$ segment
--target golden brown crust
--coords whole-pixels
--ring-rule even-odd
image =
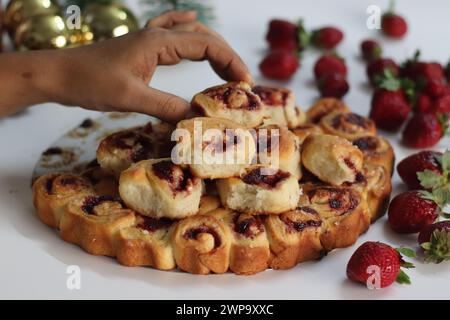
[[[323,253],[323,249],[320,241],[320,237],[322,230],[322,222],[319,215],[314,209],[304,206],[277,216],[268,216],[265,223],[270,244],[271,256],[269,266],[274,269],[286,269],[294,267],[297,263],[315,259],[321,257]]]
[[[349,112],[336,111],[330,113],[322,118],[320,121],[320,125],[322,129],[326,134],[330,134],[342,137],[351,141],[358,138],[366,136],[376,136],[376,126],[373,120],[366,117],[361,116],[357,114]]]
[[[322,118],[332,112],[337,111],[346,112],[350,112],[349,107],[341,100],[334,98],[321,98],[314,103],[307,112],[307,117],[308,121],[315,124],[319,123]]]
[[[360,190],[354,187],[341,187],[327,186],[308,183],[302,186],[303,192],[298,205],[309,207],[317,211],[323,222],[323,232],[321,236],[321,243],[325,251],[329,251],[335,248],[340,248],[348,246],[352,244],[357,240],[358,236],[367,230],[370,224],[370,214],[364,197]]]
[[[203,116],[226,119],[238,122],[241,125],[250,128],[254,128],[262,123],[264,115],[264,109],[260,98],[252,92],[250,85],[244,82],[232,82],[209,88],[200,93],[196,94],[193,98],[191,103],[194,110]]]
[[[99,165],[97,161],[95,161],[87,165],[87,167],[81,172],[80,176],[84,178],[89,181],[96,194],[117,197],[119,196],[118,186],[118,181],[113,175],[109,173]]]
[[[135,213],[131,210],[125,208],[120,201],[107,196],[87,196],[73,201],[67,205],[61,218],[60,225],[60,235],[63,240],[78,245],[90,254],[98,255],[102,255],[114,257],[116,253],[114,242],[117,232],[121,229],[131,226],[135,223]]]
[[[171,235],[175,221],[164,218],[160,219],[156,219],[138,215],[134,226],[120,230],[115,241],[118,262],[127,266],[149,266],[161,270],[168,270],[176,268],[176,264],[173,255],[172,247],[170,241]]]
[[[292,128],[296,127],[306,121],[306,114],[302,111],[300,107],[296,106],[294,93],[290,90],[286,88],[277,88],[262,86],[256,86],[251,90],[260,97],[264,108],[264,125],[270,125],[272,124]]]
[[[299,126],[291,130],[298,139],[299,143],[302,144],[307,137],[312,134],[320,134],[324,133],[320,126],[310,123],[306,123],[304,124]]]
[[[301,156],[303,165],[313,174],[323,181],[338,186],[346,182],[354,182],[359,179],[363,165],[363,155],[360,150],[345,139],[337,136],[321,134],[316,135],[310,135],[304,142],[302,146],[302,152]]]
[[[97,150],[97,160],[101,167],[107,172],[119,178],[121,172],[130,167],[134,163],[148,159],[169,157],[174,143],[171,142],[171,134],[174,129],[172,125],[162,122],[157,123],[148,123],[147,125],[117,132],[108,136],[101,141]]]
[[[41,176],[33,183],[33,202],[39,217],[44,223],[53,228],[59,228],[60,219],[67,204],[69,204],[73,199],[86,196],[84,195],[93,195],[94,191],[88,181],[75,174],[65,173],[55,173]]]
[[[229,230],[223,223],[211,216],[206,216],[198,215],[186,218],[176,224],[172,237],[172,242],[175,260],[179,268],[184,271],[196,274],[223,273],[227,271],[229,267],[230,244],[231,246]]]
[[[393,149],[390,143],[384,138],[376,136],[364,136],[356,139],[352,141],[355,146],[359,148],[362,152],[364,156],[364,162],[371,165],[382,166],[386,169],[390,177],[393,174],[395,158]]]
[[[301,180],[301,175],[300,146],[299,139],[289,130],[283,127],[276,125],[270,125],[268,126],[261,127],[256,130],[256,139],[258,162],[259,164],[277,167],[284,171],[291,173],[296,179]]]

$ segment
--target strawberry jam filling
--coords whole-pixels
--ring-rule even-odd
[[[234,224],[234,231],[239,234],[252,239],[264,231],[262,220],[260,217],[250,217],[242,219],[241,220],[241,216],[237,215],[235,219]]]
[[[343,188],[325,187],[320,187],[307,191],[307,195],[312,203],[316,205],[322,205],[326,204],[330,209],[336,213],[336,215],[343,215],[355,209],[359,205],[359,201],[355,195],[348,189]]]
[[[261,105],[257,96],[250,92],[230,87],[224,88],[214,88],[204,92],[204,94],[216,100],[222,101],[227,107],[234,109],[240,109],[253,110],[260,109]]]
[[[260,86],[255,86],[252,90],[255,94],[259,96],[263,103],[270,106],[280,106],[282,107],[286,105],[286,102],[289,95],[289,91],[284,89],[272,88]]]
[[[94,214],[94,208],[106,202],[118,202],[122,205],[120,198],[116,197],[108,196],[104,195],[106,196],[92,196],[86,197],[81,208],[83,212],[90,215]]]
[[[202,225],[197,227],[189,229],[184,233],[183,237],[188,240],[197,239],[197,237],[201,234],[207,233],[213,236],[214,240],[214,244],[215,248],[219,247],[221,244],[221,240],[219,235],[213,228],[206,225]]]
[[[170,160],[165,160],[153,164],[152,169],[155,175],[159,178],[168,182],[171,189],[175,192],[180,191],[184,191],[189,189],[189,187],[193,185],[193,180],[194,178],[191,173],[188,169],[184,169],[174,164]]]
[[[142,222],[137,225],[137,228],[148,231],[149,232],[154,232],[163,229],[169,228],[174,222],[174,221],[167,218],[160,218],[158,219],[150,217],[142,216],[140,217],[144,220]]]
[[[245,183],[254,185],[258,185],[264,188],[270,189],[276,187],[278,183],[279,183],[290,177],[289,173],[279,170],[273,174],[263,174],[262,168],[256,168],[247,173],[242,179]]]
[[[359,115],[352,113],[346,113],[344,114],[340,114],[335,116],[332,120],[331,126],[336,129],[343,130],[344,132],[353,133],[369,128],[369,120]]]

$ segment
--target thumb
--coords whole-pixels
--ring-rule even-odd
[[[175,95],[149,87],[143,84],[142,83],[130,102],[131,102],[135,111],[147,114],[169,122],[176,122],[185,118],[190,108],[190,104],[185,100]]]

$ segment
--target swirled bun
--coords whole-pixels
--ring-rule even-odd
[[[119,131],[108,136],[101,141],[97,150],[97,160],[101,167],[118,178],[122,171],[130,167],[131,164],[148,159],[169,157],[173,143],[171,143],[171,134],[174,129],[172,125],[162,122],[154,124],[150,123],[145,126]]]
[[[298,207],[297,209],[280,214],[267,217],[266,224],[267,231],[270,241],[270,248],[271,252],[270,267],[274,269],[288,269],[293,267],[303,261],[316,259],[322,256],[324,252],[320,239],[322,232],[322,222],[318,213],[313,209],[309,207]]]
[[[358,236],[367,230],[370,224],[370,214],[365,200],[359,188],[347,187],[339,187],[320,185],[308,183],[302,186],[303,192],[299,202],[299,207],[307,207],[317,212],[321,219],[323,231],[320,238],[321,244],[325,251],[329,251],[335,248],[347,247],[357,241]]]
[[[373,120],[359,115],[354,113],[337,111],[338,112],[333,112],[323,117],[320,122],[320,125],[322,129],[326,134],[330,134],[342,137],[351,140],[366,136],[376,136],[376,126]]]
[[[260,272],[267,268],[270,256],[269,242],[264,224],[264,218],[261,216],[255,216],[247,214],[243,214],[227,209],[219,208],[207,214],[213,217],[220,221],[230,229],[231,240],[230,253],[230,262],[229,267],[231,271],[237,274],[248,275]]]
[[[341,100],[334,98],[329,97],[327,98],[322,98],[316,101],[310,108],[307,112],[307,117],[308,121],[315,124],[319,123],[322,118],[330,113],[335,111],[346,112],[350,112],[350,110],[346,104]]]
[[[96,194],[90,183],[85,179],[77,175],[68,173],[53,173],[41,176],[33,183],[33,202],[39,217],[44,223],[53,228],[59,228],[60,224],[60,220],[66,206],[72,201],[77,198]]]
[[[345,139],[336,136],[320,134],[321,135],[310,135],[304,142],[302,146],[302,163],[309,171],[321,180],[336,186],[339,186],[346,182],[351,183],[357,181],[361,174],[363,163],[363,155],[361,151]]]
[[[269,125],[257,129],[256,132],[258,151],[258,163],[263,165],[274,166],[278,167],[282,170],[290,173],[299,180],[301,176],[300,145],[299,141],[295,135],[289,130],[287,128],[276,125]]]
[[[264,125],[270,125],[272,124],[285,127],[294,128],[300,125],[306,121],[306,114],[302,111],[300,107],[296,106],[295,97],[294,93],[290,90],[286,88],[279,88],[260,86],[256,86],[251,90],[259,96],[264,107]]]
[[[199,209],[199,204],[203,189],[203,184],[200,178],[194,177],[189,170],[176,165],[169,159],[157,159],[153,160],[145,160],[133,165],[122,173],[119,182],[119,192],[121,197],[127,206],[143,215],[155,218],[163,218],[180,219],[197,213]]]
[[[226,207],[237,211],[252,214],[278,214],[295,208],[298,202],[300,191],[299,185],[296,178],[289,173],[281,170],[262,166],[253,166],[243,171],[239,177],[235,177],[217,180],[217,185],[222,204]]]
[[[200,93],[196,94],[193,98],[191,103],[194,110],[207,117],[227,119],[235,122],[243,126],[251,128],[258,126],[262,123],[264,115],[264,109],[260,98],[253,92],[251,87],[248,83],[242,82],[231,82],[223,85],[215,86],[207,89]]]
[[[226,272],[229,268],[231,238],[229,229],[225,224],[210,216],[196,215],[182,220],[178,222],[172,235],[172,242],[175,260],[180,269],[194,274],[222,273]]]
[[[212,179],[232,177],[239,174],[240,171],[251,164],[256,154],[256,146],[253,136],[250,131],[238,124],[230,120],[199,117],[181,121],[177,126],[178,141],[174,150],[176,161],[189,167],[195,176],[205,179]]]
[[[68,242],[75,244],[79,246],[89,253],[96,255],[116,256],[115,238],[119,230],[131,226],[135,223],[135,212],[124,207],[120,200],[106,196],[85,196],[69,203],[61,217],[60,226],[60,234],[61,238]]]
[[[383,166],[391,177],[393,173],[395,158],[393,149],[390,143],[384,138],[376,136],[365,136],[356,139],[352,141],[355,146],[359,148],[362,152],[364,156],[364,162],[371,165],[379,166]]]
[[[117,235],[116,243],[117,251],[117,260],[122,264],[128,266],[149,266],[161,270],[170,270],[176,268],[171,242],[171,235],[175,221],[165,218],[157,219],[145,216],[137,215],[135,224],[127,228],[121,229]]]
[[[299,126],[294,129],[292,129],[292,131],[297,138],[299,143],[302,144],[307,137],[312,134],[320,134],[324,133],[320,126],[315,124],[310,123],[306,123],[304,124]]]

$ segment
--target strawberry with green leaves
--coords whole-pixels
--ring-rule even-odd
[[[431,151],[422,151],[409,156],[398,163],[397,167],[397,171],[399,175],[403,181],[411,190],[416,189],[424,189],[418,176],[418,173],[424,172],[428,172],[427,175],[429,175],[433,173],[437,175],[442,175],[441,160],[443,153],[439,152]]]
[[[448,115],[439,113],[437,114],[428,112],[430,113],[415,113],[408,121],[403,132],[402,137],[403,144],[411,148],[427,148],[432,147],[438,143],[448,132]]]
[[[424,228],[419,234],[418,240],[419,244],[424,251],[425,257],[425,261],[428,262],[439,263],[443,261],[450,260],[450,221],[442,221],[430,225]]]
[[[354,252],[349,261],[347,267],[347,277],[353,281],[362,283],[367,285],[378,277],[379,281],[378,285],[382,288],[388,287],[395,282],[403,284],[411,284],[409,276],[400,268],[414,268],[413,264],[405,261],[401,255],[412,258],[416,256],[414,250],[403,247],[396,249],[384,243],[368,241],[364,243]],[[373,268],[378,266],[379,274],[374,274],[376,268]],[[371,285],[377,285],[376,281],[374,281]]]

